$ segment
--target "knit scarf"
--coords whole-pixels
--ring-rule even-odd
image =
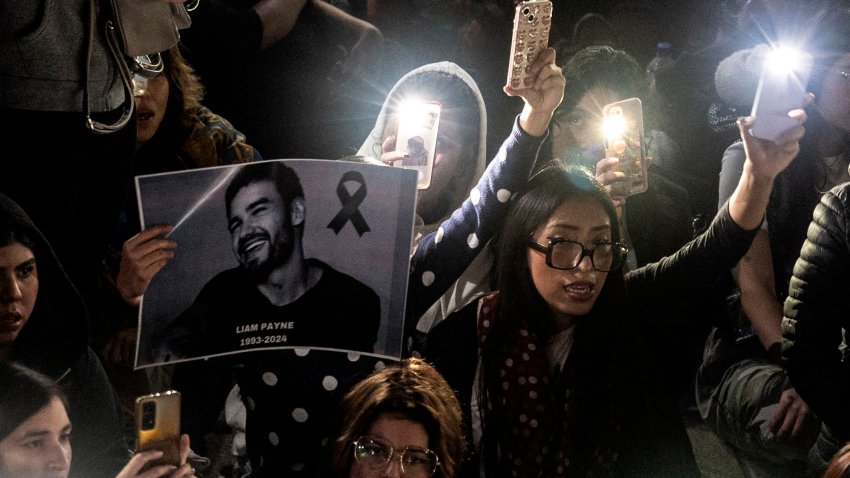
[[[501,381],[495,397],[491,396],[482,401],[484,408],[483,433],[494,432],[494,422],[498,421],[498,459],[500,476],[535,477],[612,476],[612,464],[617,458],[611,447],[593,447],[589,457],[585,457],[578,462],[576,442],[584,438],[575,435],[575,394],[572,389],[577,382],[575,361],[567,359],[563,370],[552,372],[545,350],[546,345],[535,332],[528,329],[526,321],[521,321],[518,333],[508,347],[497,373]],[[499,311],[499,293],[495,291],[482,299],[478,320],[479,346],[483,346]],[[615,420],[613,413],[603,418],[604,421]]]

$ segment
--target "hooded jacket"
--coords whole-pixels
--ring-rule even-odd
[[[469,74],[457,65],[450,62],[439,62],[425,65],[408,72],[393,86],[384,102],[373,129],[357,153],[360,156],[381,158],[383,135],[392,111],[401,99],[402,92],[417,82],[427,82],[431,89],[438,90],[456,88],[461,84],[467,87],[478,108],[478,130],[477,147],[472,155],[461,160],[474,163],[474,170],[465,187],[457,189],[457,193],[449,199],[445,214],[437,220],[426,224],[421,217],[417,216],[415,226],[415,239],[417,240],[427,233],[437,229],[438,225],[448,218],[453,211],[458,208],[481,176],[486,166],[486,153],[487,119],[485,104],[478,86]],[[451,81],[451,78],[457,78],[460,82]],[[425,80],[428,75],[434,78]]]
[[[448,198],[445,213],[437,220],[426,224],[418,214],[415,220],[414,244],[418,244],[421,239],[429,233],[434,231],[461,205],[482,175],[486,166],[487,115],[483,98],[477,85],[470,75],[456,64],[449,62],[439,62],[422,66],[407,73],[393,86],[386,98],[372,131],[358,151],[359,156],[377,158],[381,156],[383,135],[392,111],[404,90],[427,75],[443,76],[433,82],[446,88],[457,88],[458,82],[452,82],[448,77],[454,77],[467,87],[478,107],[478,139],[474,154],[462,159],[470,162],[474,161],[474,170],[466,186],[456,188],[452,197]],[[488,243],[476,257],[457,281],[418,320],[417,330],[425,332],[450,313],[462,307],[490,290],[490,272],[493,261],[493,254]]]
[[[23,231],[34,244],[33,252],[38,267],[39,290],[34,310],[12,346],[11,356],[14,361],[43,373],[57,382],[68,398],[68,414],[73,426],[71,441],[73,453],[70,477],[114,477],[127,462],[129,455],[122,431],[122,420],[117,398],[101,364],[88,343],[88,318],[83,300],[68,278],[49,244],[24,211],[7,196],[0,194],[0,230],[11,229]]]

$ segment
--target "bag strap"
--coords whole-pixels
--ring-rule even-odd
[[[110,20],[106,22],[105,27],[106,41],[119,73],[124,87],[125,100],[123,104],[124,111],[119,119],[114,124],[107,124],[96,121],[91,116],[89,97],[89,79],[93,46],[95,34],[96,18],[96,9],[95,0],[89,0],[89,26],[87,47],[83,96],[83,109],[86,120],[86,127],[94,133],[99,134],[109,134],[120,130],[128,123],[134,113],[135,103],[132,80],[128,66],[123,56],[118,49],[118,41],[114,23]]]

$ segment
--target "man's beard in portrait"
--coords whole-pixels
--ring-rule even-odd
[[[266,280],[271,272],[286,262],[290,257],[294,249],[294,231],[290,230],[273,242],[267,232],[261,231],[251,233],[240,239],[238,246],[238,259],[243,269],[258,283]],[[245,251],[246,245],[258,239],[265,241],[266,251],[255,254]]]

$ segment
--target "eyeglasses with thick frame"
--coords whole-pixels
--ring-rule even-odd
[[[397,457],[402,475],[410,477],[428,477],[433,476],[440,465],[439,457],[431,449],[410,446],[397,450],[390,444],[383,440],[372,436],[362,436],[353,442],[354,456],[355,461],[375,471],[383,470]]]
[[[620,242],[602,241],[597,242],[589,249],[579,242],[563,238],[548,238],[548,244],[544,246],[529,238],[527,246],[546,255],[546,266],[560,270],[570,270],[578,267],[584,257],[589,257],[593,269],[602,272],[610,272],[618,269],[624,264],[629,248]],[[607,267],[603,264],[609,260],[606,256],[610,256],[610,263]]]

